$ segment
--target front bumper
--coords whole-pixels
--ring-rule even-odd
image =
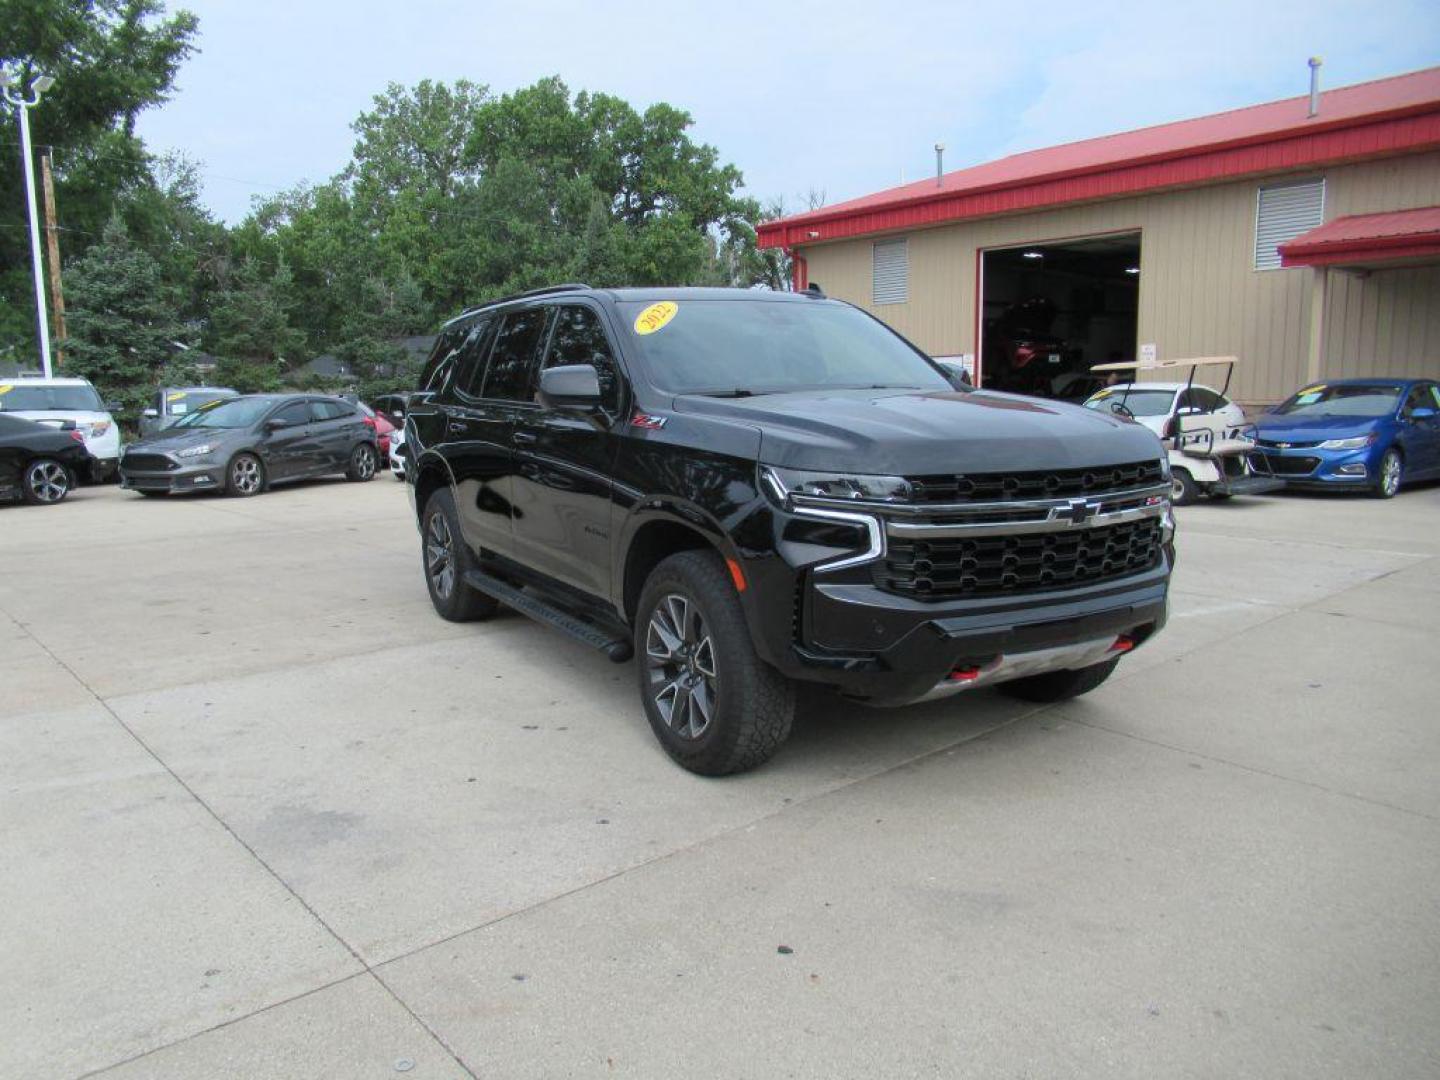
[[[171,458],[172,467],[164,469],[147,468],[142,470],[129,468],[123,458],[120,465],[120,487],[130,490],[176,493],[211,490],[223,490],[225,483],[225,470],[222,464],[211,462],[183,465]]]
[[[1375,446],[1354,450],[1326,450],[1317,447],[1262,447],[1260,451],[1277,477],[1283,479],[1288,487],[1339,488],[1368,488],[1374,484],[1382,448]]]

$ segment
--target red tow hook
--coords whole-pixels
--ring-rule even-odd
[[[1108,651],[1116,653],[1125,653],[1131,651],[1137,645],[1133,638],[1123,634],[1118,636]]]
[[[947,680],[951,682],[968,682],[977,679],[981,673],[981,667],[977,667],[957,668],[952,670],[947,677]]]

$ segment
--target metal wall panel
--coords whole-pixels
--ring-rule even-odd
[[[1254,270],[1257,181],[1246,181],[916,230],[908,233],[909,293],[907,302],[877,307],[871,303],[873,237],[805,246],[810,278],[832,295],[864,306],[935,356],[976,352],[977,253],[983,249],[1138,230],[1142,233],[1138,341],[1155,343],[1160,357],[1231,354],[1242,357],[1231,391],[1247,405],[1280,400],[1305,380],[1311,271],[1307,269]],[[1327,324],[1330,328],[1324,370],[1328,377],[1381,370],[1404,359],[1440,376],[1440,336],[1433,324],[1440,305],[1440,271],[1424,268],[1408,272],[1382,271],[1363,281],[1332,271]],[[1326,169],[1325,218],[1440,204],[1440,152]],[[1358,285],[1360,301],[1349,295]],[[1313,170],[1295,179],[1315,178]]]

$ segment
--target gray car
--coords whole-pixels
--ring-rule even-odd
[[[273,483],[343,473],[349,480],[368,481],[374,477],[379,463],[374,423],[352,404],[334,397],[306,394],[245,395],[213,403],[187,415],[163,431],[128,446],[120,464],[121,486],[148,495],[208,490],[244,497],[260,493]]]

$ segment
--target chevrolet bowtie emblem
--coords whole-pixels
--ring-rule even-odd
[[[1100,504],[1080,499],[1071,499],[1066,506],[1052,509],[1051,518],[1055,520],[1065,520],[1076,526],[1082,525],[1096,514],[1100,508]]]

